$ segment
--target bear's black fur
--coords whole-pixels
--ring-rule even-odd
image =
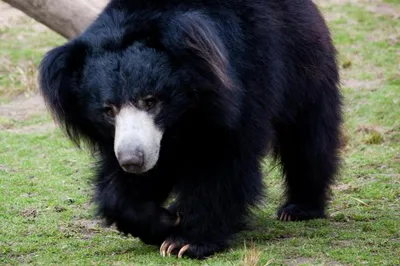
[[[145,243],[162,245],[161,252],[180,252],[190,257],[203,258],[227,247],[231,237],[245,226],[249,211],[262,197],[263,188],[260,162],[269,151],[280,161],[285,177],[287,200],[277,213],[280,220],[304,220],[324,217],[328,194],[339,164],[339,132],[341,121],[341,98],[338,87],[339,79],[334,47],[324,20],[311,0],[135,0],[113,0],[87,30],[76,38],[48,53],[42,62],[40,70],[41,91],[52,112],[74,142],[78,144],[84,139],[94,151],[98,161],[95,199],[101,216],[110,224],[115,224],[121,232],[141,238]],[[147,95],[155,95],[161,106],[154,117],[154,123],[164,132],[157,164],[153,169],[141,174],[126,173],[120,166],[113,149],[115,128],[105,104],[110,101],[115,106],[121,106]],[[165,209],[163,205],[171,194],[176,196],[173,204]]]

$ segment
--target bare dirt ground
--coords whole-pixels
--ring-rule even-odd
[[[24,14],[20,11],[3,2],[0,2],[0,25],[3,24],[7,23],[12,19],[13,19],[24,16]]]
[[[35,96],[30,96],[26,97],[23,95],[19,96],[10,102],[6,104],[0,105],[0,115],[4,117],[11,117],[17,120],[25,120],[34,115],[37,115],[45,112],[46,108],[42,99],[42,97],[38,94],[33,95]]]
[[[6,104],[0,105],[0,116],[6,119],[10,119],[15,122],[26,121],[33,117],[42,116],[46,115],[47,110],[42,98],[40,94],[35,94],[35,95],[27,97],[23,95],[19,96],[10,102]],[[51,123],[41,123],[33,125],[29,125],[20,127],[9,127],[0,125],[0,129],[8,132],[19,133],[30,133],[43,132],[47,131],[54,130],[55,125],[52,121]]]

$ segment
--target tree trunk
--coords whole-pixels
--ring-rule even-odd
[[[20,10],[36,20],[50,28],[68,39],[73,38],[84,30],[85,30],[101,11],[109,0],[3,0],[3,1]]]

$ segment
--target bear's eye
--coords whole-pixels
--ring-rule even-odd
[[[107,115],[109,117],[114,117],[115,115],[115,108],[112,106],[105,106],[103,110],[106,116]]]
[[[149,110],[153,108],[154,108],[157,103],[157,99],[153,97],[149,97],[145,99],[144,98],[143,102],[146,109]]]

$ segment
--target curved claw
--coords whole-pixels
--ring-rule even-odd
[[[168,241],[164,241],[160,247],[160,255],[164,257],[166,256],[166,251],[170,244]]]
[[[182,258],[182,257],[186,251],[190,248],[190,245],[188,244],[184,246],[180,249],[180,250],[178,254],[178,258]]]
[[[181,220],[180,216],[178,214],[177,219],[174,225],[177,226],[180,224]]]
[[[179,248],[179,245],[173,242],[165,241],[164,241],[160,247],[160,254],[162,257],[166,257],[167,255],[170,257],[173,251],[177,248]],[[182,258],[184,254],[190,247],[190,246],[188,243],[180,248],[178,255],[178,258]]]
[[[172,251],[173,253],[173,250],[178,246],[174,243],[171,243],[168,248],[167,250],[167,254],[170,258]]]

